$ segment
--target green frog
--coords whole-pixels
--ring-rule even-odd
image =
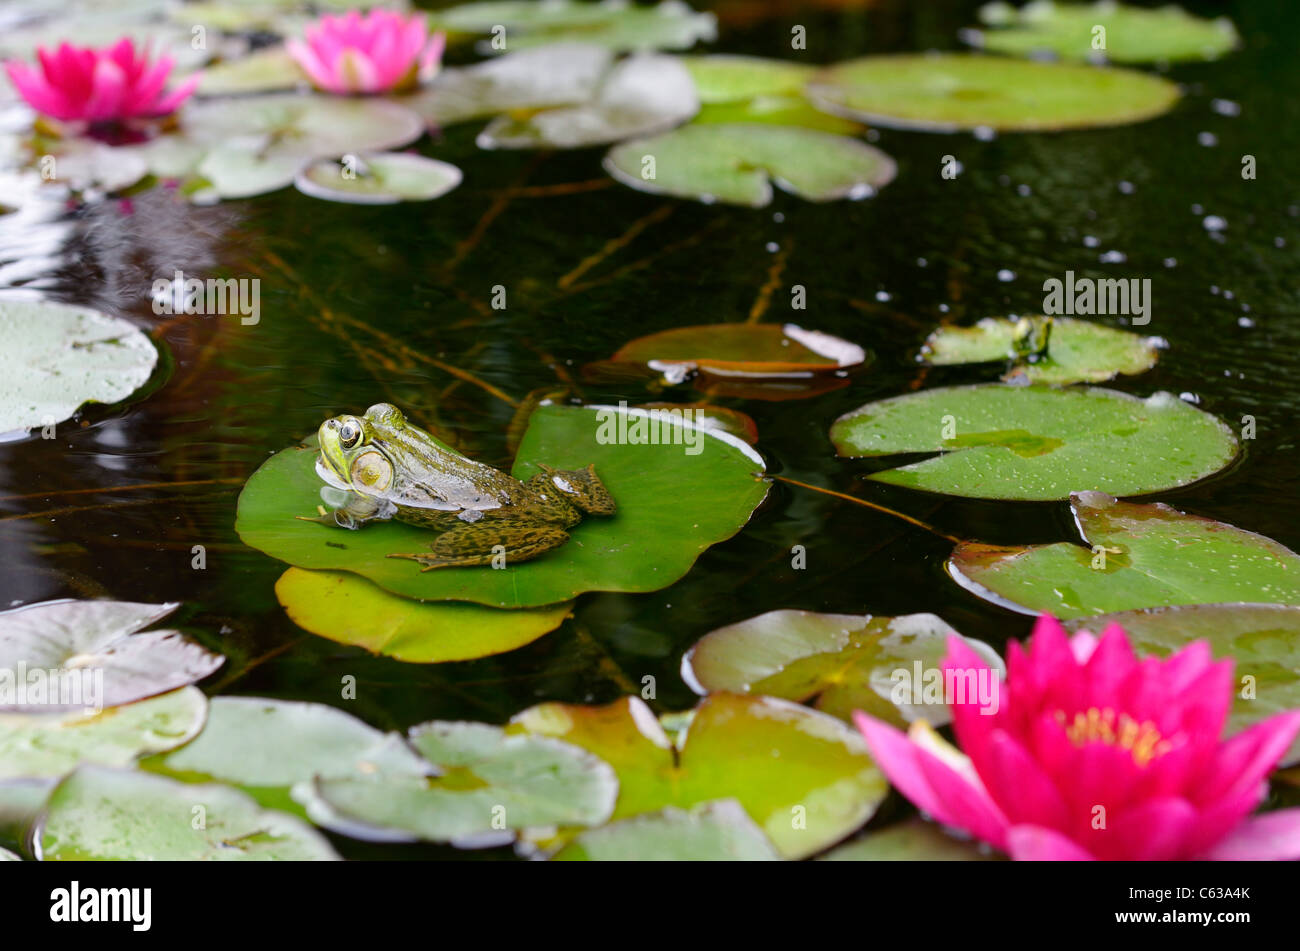
[[[414,559],[428,569],[495,564],[533,559],[569,540],[568,530],[588,515],[610,516],[616,513],[616,503],[591,466],[578,470],[559,470],[539,464],[540,472],[526,482],[455,452],[412,423],[392,404],[382,403],[371,406],[363,416],[344,415],[326,420],[318,430],[320,454],[315,468],[326,484],[347,491],[346,502],[318,520],[354,530],[370,521],[391,519],[440,531],[427,553],[392,553],[389,557]]]

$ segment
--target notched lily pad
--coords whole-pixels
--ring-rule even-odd
[[[583,832],[552,857],[555,861],[775,861],[781,858],[771,843],[738,802],[725,799],[706,803],[689,810],[667,807],[659,812],[636,816]]]
[[[1237,31],[1227,16],[1211,20],[1195,17],[1172,3],[1151,10],[1104,0],[1091,4],[1056,3],[1051,0],[1035,0],[1018,9],[1005,2],[989,3],[979,9],[979,19],[989,30],[963,30],[963,38],[971,44],[998,53],[1025,56],[1051,55],[1070,60],[1105,60],[1128,63],[1150,63],[1216,59],[1240,45]]]
[[[572,601],[530,609],[503,610],[470,603],[423,602],[390,594],[371,582],[347,572],[311,571],[291,567],[276,583],[276,595],[292,621],[312,633],[400,660],[415,663],[433,663],[474,659],[517,649],[556,629],[571,614]]]
[[[0,434],[53,425],[71,417],[83,403],[113,404],[127,398],[149,380],[159,355],[146,335],[127,321],[85,308],[46,301],[0,300],[0,347],[7,356],[5,373],[0,381]]]
[[[859,140],[812,129],[757,123],[692,124],[659,136],[626,142],[612,148],[603,161],[606,171],[617,180],[637,190],[711,202],[715,201],[751,207],[764,207],[772,201],[774,183],[783,190],[812,202],[867,198],[894,179],[897,167],[891,157]]]
[[[656,5],[641,5],[622,0],[602,0],[599,4],[569,0],[495,0],[460,5],[432,13],[430,27],[453,33],[487,34],[504,27],[505,49],[512,50],[548,43],[577,40],[617,50],[686,49],[698,42],[716,40],[716,21],[712,13],[697,13],[681,0],[666,0]],[[490,55],[501,52],[496,42],[485,40],[477,44],[481,54]]]
[[[110,601],[58,601],[36,604],[0,614],[0,684],[9,675],[16,683],[24,680],[18,671],[54,672],[69,688],[79,681],[92,685],[94,694],[68,703],[59,703],[60,682],[55,680],[52,695],[35,704],[12,703],[0,692],[0,712],[66,712],[94,706],[111,707],[129,703],[192,684],[210,675],[222,665],[224,658],[187,639],[182,633],[172,630],[139,631],[172,613],[178,604],[146,604]]]
[[[426,201],[440,197],[458,186],[462,179],[462,172],[454,165],[415,154],[403,153],[368,153],[364,155],[348,156],[341,161],[318,160],[302,168],[295,178],[296,189],[310,196],[338,202],[362,204],[394,204],[406,201]]]
[[[1178,86],[1162,78],[1126,69],[1066,64],[1053,64],[966,54],[903,54],[865,57],[830,66],[809,83],[808,96],[819,108],[866,123],[899,128],[946,132],[987,128],[999,131],[1043,131],[1117,125],[1147,120],[1168,111],[1180,97]]]
[[[1120,495],[1142,494],[1190,484],[1223,469],[1236,457],[1238,442],[1224,422],[1163,391],[1145,399],[1107,389],[983,384],[974,386],[939,388],[870,403],[839,418],[831,427],[831,438],[841,456],[869,457],[908,453],[937,452],[941,454],[916,463],[871,474],[873,480],[963,497],[1017,500],[1067,499],[1074,490],[1089,489]]]
[[[768,695],[800,702],[814,700],[815,708],[848,721],[855,709],[900,726],[921,718],[938,727],[951,719],[942,685],[940,663],[947,652],[947,639],[962,636],[938,617],[929,613],[890,617],[826,614],[797,610],[776,610],[712,631],[695,644],[682,659],[682,678],[699,693],[722,691]],[[962,638],[993,669],[1004,672],[1002,661],[990,646],[977,640]]]
[[[922,361],[932,365],[953,365],[1005,361],[1010,366],[1002,378],[1008,382],[1066,384],[1078,382],[1103,382],[1121,374],[1134,375],[1150,369],[1156,362],[1163,341],[1087,321],[1063,317],[1032,316],[1020,318],[984,318],[972,327],[941,327],[929,335],[921,351]]]
[[[1141,608],[1242,601],[1300,605],[1300,556],[1269,538],[1221,522],[1180,512],[1162,503],[1145,504],[1122,502],[1100,492],[1082,492],[1071,495],[1071,507],[1084,544],[1064,543],[1018,547],[966,542],[957,546],[948,562],[948,571],[959,583],[979,596],[1024,613],[1048,612],[1059,618],[1079,618]]]

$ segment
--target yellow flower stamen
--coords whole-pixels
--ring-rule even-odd
[[[1080,747],[1094,741],[1127,749],[1138,767],[1145,767],[1154,759],[1169,751],[1171,744],[1163,738],[1155,724],[1150,720],[1139,722],[1126,713],[1118,713],[1110,708],[1101,709],[1092,706],[1086,712],[1076,712],[1069,723],[1064,710],[1056,710],[1055,718],[1065,729],[1067,738],[1076,746]]]

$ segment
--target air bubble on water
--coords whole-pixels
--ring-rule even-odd
[[[888,291],[881,290],[876,292],[875,297],[876,300],[882,302],[887,302],[892,298]]]
[[[1117,186],[1119,191],[1124,194],[1132,194],[1135,190],[1136,186],[1132,182],[1126,181],[1120,181]]]
[[[928,262],[926,258],[922,257],[918,257],[916,261],[917,265],[923,268],[928,266]]]
[[[973,131],[973,135],[977,140],[985,142],[991,141],[996,138],[996,132],[993,128],[986,126],[977,126]]]
[[[1191,212],[1196,215],[1203,215],[1203,207],[1199,203],[1195,203],[1191,205]]]
[[[1032,189],[1026,184],[1021,184],[1017,186],[1017,192],[1021,197],[1026,197],[1032,194]]]
[[[875,189],[869,184],[862,183],[852,187],[846,195],[851,200],[859,200],[871,197],[875,194]]]
[[[1172,268],[1177,266],[1177,259],[1173,257],[1168,257],[1163,259],[1163,263],[1166,268]]]
[[[699,199],[703,204],[710,205],[716,203],[717,199],[716,196],[706,193],[700,195]]]
[[[1250,313],[1251,309],[1250,305],[1246,303],[1241,303],[1241,310],[1245,313]]]
[[[1225,230],[1228,226],[1226,220],[1220,216],[1214,215],[1208,215],[1203,219],[1202,224],[1205,229],[1210,232],[1219,232]]]
[[[1016,277],[1016,273],[1009,269],[999,269],[997,273],[997,279],[1003,283],[1013,281]]]
[[[1278,236],[1273,239],[1274,246],[1279,249],[1284,247],[1286,243],[1284,238]]]
[[[1099,244],[1099,240],[1097,237],[1090,235],[1085,235],[1083,238],[1083,245],[1090,248],[1096,248]]]
[[[1247,329],[1253,328],[1255,325],[1255,321],[1248,317],[1238,317],[1237,322],[1238,326]]]
[[[768,242],[765,246],[766,250],[770,253],[775,253],[779,251],[781,246],[776,242]]]
[[[1223,293],[1225,300],[1232,300],[1236,297],[1233,292],[1229,290],[1225,290]]]
[[[1211,285],[1209,289],[1212,295],[1216,295],[1217,296],[1220,292],[1220,288],[1216,285]]]
[[[1198,133],[1197,138],[1198,144],[1204,147],[1213,147],[1217,146],[1218,142],[1217,136],[1212,133],[1207,131]]]
[[[784,214],[781,212],[777,212],[773,214],[773,221],[778,224],[784,222],[785,218]]]
[[[1124,263],[1127,259],[1125,253],[1117,250],[1110,250],[1100,255],[1098,260],[1102,263]]]
[[[950,309],[948,303],[942,303],[938,305],[939,312],[944,313],[948,313]]]
[[[1230,117],[1235,117],[1241,114],[1241,106],[1237,102],[1225,99],[1215,98],[1210,103],[1212,110],[1217,114]]]

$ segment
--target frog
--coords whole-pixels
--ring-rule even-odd
[[[387,557],[415,560],[423,572],[443,568],[506,564],[534,559],[566,543],[570,530],[589,515],[608,517],[617,514],[616,502],[590,464],[580,470],[559,469],[539,463],[537,473],[525,481],[455,451],[406,419],[398,408],[387,402],[370,406],[361,416],[343,414],[323,421],[318,430],[317,474],[332,488],[347,490],[345,503],[316,520],[355,530],[370,522],[390,519],[438,531],[427,552],[393,553]]]

